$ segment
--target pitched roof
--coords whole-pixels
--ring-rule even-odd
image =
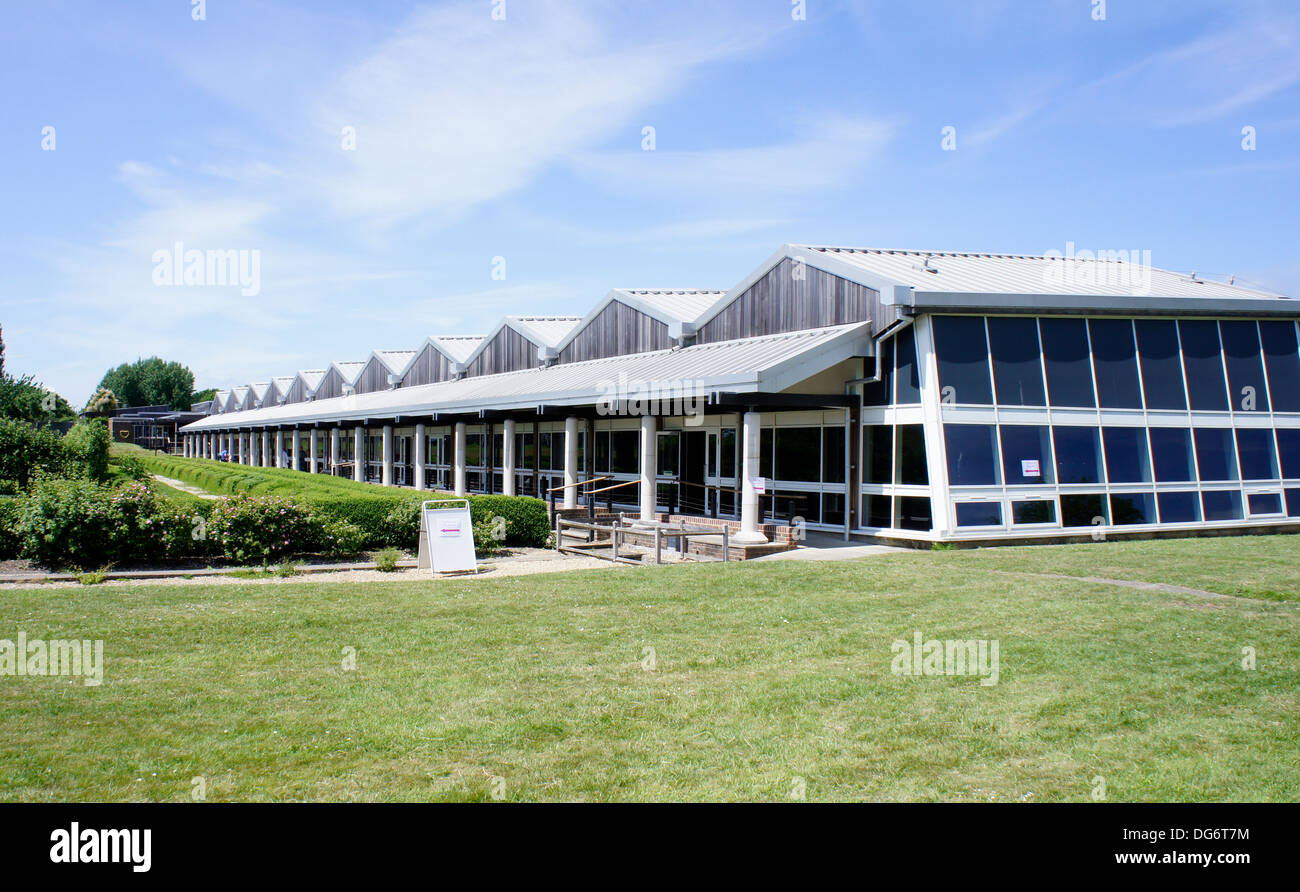
[[[378,358],[391,374],[401,374],[416,356],[419,351],[409,350],[374,350],[371,357]]]
[[[463,363],[473,352],[477,346],[485,340],[485,336],[479,335],[443,335],[441,336],[432,336],[426,339],[426,343],[431,344],[437,349],[453,361]]]

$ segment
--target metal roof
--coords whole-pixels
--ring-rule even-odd
[[[573,316],[507,316],[504,321],[540,347],[554,347],[581,321],[581,317]]]
[[[186,429],[194,431],[232,427],[316,423],[386,417],[475,412],[484,409],[532,410],[541,405],[590,405],[637,382],[660,387],[660,398],[694,394],[694,383],[706,391],[751,392],[784,390],[846,359],[870,353],[869,325],[860,323],[543,367],[242,412],[238,416],[200,421]]]
[[[429,337],[426,341],[453,361],[463,363],[473,352],[478,345],[486,339],[481,335],[443,335]]]
[[[319,387],[328,372],[326,369],[316,369],[314,370],[300,370],[296,377],[302,380],[308,395],[315,392]]]
[[[831,257],[921,292],[956,292],[998,294],[1040,294],[1154,297],[1277,298],[1275,294],[1158,268],[1128,259],[1142,257],[1136,249],[1099,259],[1093,257],[972,253],[790,245],[796,252],[802,251],[811,256]]]
[[[332,363],[332,367],[338,370],[342,379],[345,384],[351,385],[355,384],[366,365],[366,361],[338,361]]]
[[[679,337],[684,327],[689,331],[693,331],[693,322],[709,309],[718,298],[727,292],[719,290],[693,289],[632,289],[614,288],[556,344],[554,350],[557,354],[570,344],[590,323],[615,300],[670,326],[670,337]]]
[[[249,387],[255,400],[261,401],[265,401],[266,396],[271,386],[270,381],[266,382],[249,384]]]
[[[391,374],[400,374],[416,356],[418,351],[410,350],[374,350],[372,356],[379,359]]]

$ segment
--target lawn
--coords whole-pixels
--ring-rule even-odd
[[[305,582],[212,586],[9,590],[0,606],[0,638],[104,638],[105,680],[97,689],[71,679],[0,677],[0,799],[189,800],[194,777],[204,777],[208,800],[484,800],[495,792],[509,800],[788,800],[801,789],[809,800],[1088,801],[1103,777],[1108,800],[1295,800],[1300,794],[1300,626],[1293,536],[898,554],[838,563],[782,562],[604,570],[512,578],[352,584]],[[996,639],[1000,647],[1000,680],[991,687],[970,676],[902,677],[891,674],[892,641],[925,638]],[[1038,574],[1089,575],[1254,592],[1255,598],[1209,598]],[[1254,648],[1256,669],[1242,669],[1242,648]],[[343,669],[344,648],[355,648],[355,670]]]

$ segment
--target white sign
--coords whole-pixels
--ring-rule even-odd
[[[766,493],[766,481],[764,477],[753,477],[751,480],[751,485],[755,494],[762,495]]]
[[[477,568],[469,504],[466,499],[424,501],[422,508],[423,521],[430,558],[431,569],[435,572],[475,572]]]
[[[1022,470],[1022,476],[1027,477],[1041,477],[1040,460],[1021,460]]]

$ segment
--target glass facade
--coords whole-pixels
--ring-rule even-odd
[[[982,535],[1010,534],[1018,527],[1083,531],[1091,528],[1258,521],[1300,516],[1300,338],[1294,321],[1236,319],[936,315],[928,317],[903,351],[889,343],[890,383],[875,385],[889,413],[873,415],[865,399],[861,446],[861,528],[913,530],[927,517],[946,528]],[[900,370],[924,369],[927,347],[933,348],[938,389],[914,412],[900,402]],[[931,488],[935,455],[942,463],[947,492]],[[940,440],[925,472],[927,433]]]

